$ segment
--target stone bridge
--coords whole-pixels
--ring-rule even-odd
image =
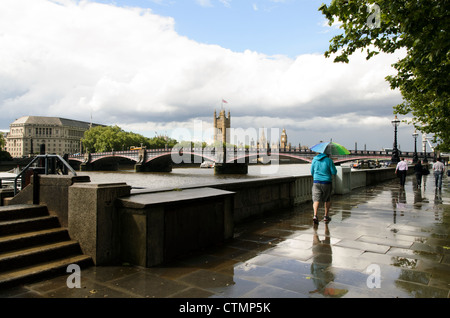
[[[317,153],[308,150],[296,148],[259,148],[253,147],[241,148],[233,147],[224,149],[211,147],[201,148],[184,148],[142,149],[96,153],[75,154],[69,156],[69,161],[73,165],[79,164],[82,171],[117,170],[120,162],[127,162],[135,165],[135,172],[171,172],[173,164],[197,164],[199,165],[205,161],[210,161],[219,164],[230,164],[235,163],[239,164],[260,163],[266,164],[271,163],[277,163],[281,161],[288,160],[298,162],[310,163]],[[389,151],[362,151],[352,150],[349,155],[337,156],[333,157],[334,162],[337,164],[359,160],[374,159],[381,160],[390,160],[392,155]],[[399,156],[404,157],[408,160],[413,158],[414,152],[402,152]],[[423,158],[425,153],[418,153],[419,158]],[[428,158],[432,158],[433,153],[426,153]]]

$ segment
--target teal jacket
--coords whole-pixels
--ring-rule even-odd
[[[311,173],[314,181],[327,182],[332,182],[332,175],[336,175],[337,171],[335,166],[332,160],[325,154],[318,154],[313,160],[311,166]]]

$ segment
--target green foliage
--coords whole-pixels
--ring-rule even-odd
[[[13,159],[9,152],[5,151],[1,151],[0,149],[0,161],[12,161]]]
[[[12,161],[13,159],[9,152],[1,150],[5,147],[6,143],[6,140],[5,140],[2,132],[0,132],[0,161]]]
[[[348,63],[350,55],[360,49],[367,52],[367,60],[380,52],[392,53],[400,49],[405,50],[406,54],[404,58],[393,64],[398,74],[385,77],[392,89],[399,89],[404,99],[402,103],[394,107],[394,113],[406,115],[411,113],[413,117],[412,123],[423,132],[434,134],[436,142],[440,143],[439,149],[446,151],[450,150],[450,125],[449,121],[450,115],[449,94],[450,90],[449,75],[450,71],[450,19],[448,18],[449,0],[333,0],[329,6],[323,4],[319,9],[325,16],[331,26],[335,20],[342,22],[340,27],[344,33],[331,38],[329,50],[324,53],[327,58],[336,53],[334,61]],[[375,11],[367,10],[368,6],[376,5],[380,16],[375,16]],[[373,16],[380,23],[374,27]]]
[[[0,132],[0,150],[4,148],[6,144],[6,140],[4,139],[3,132]]]
[[[177,143],[175,139],[161,137],[161,136],[150,138],[145,137],[139,134],[130,132],[126,132],[117,126],[98,126],[85,131],[82,142],[86,152],[102,152],[127,150],[132,147],[145,147],[148,149],[153,149],[164,148],[165,146],[172,147]]]

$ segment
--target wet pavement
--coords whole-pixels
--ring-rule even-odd
[[[321,221],[317,227],[312,224],[312,204],[306,204],[237,226],[235,238],[224,246],[216,247],[166,266],[147,268],[131,266],[91,267],[81,271],[81,288],[67,288],[67,275],[6,290],[0,290],[0,297],[5,298],[239,298],[321,298],[328,297],[363,298],[450,298],[450,187],[448,177],[444,176],[442,191],[435,189],[433,175],[424,176],[424,185],[417,189],[414,176],[409,176],[403,190],[396,179],[376,186],[355,190],[351,194],[334,196],[331,211],[331,221],[328,225]]]

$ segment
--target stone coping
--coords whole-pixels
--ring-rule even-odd
[[[302,177],[312,177],[304,175],[295,176],[291,176],[286,175],[286,176],[267,177],[263,177],[252,179],[248,179],[236,180],[230,181],[224,180],[220,183],[207,183],[196,185],[188,185],[178,189],[161,187],[160,189],[133,188],[132,189],[132,195],[137,195],[149,193],[161,193],[165,191],[183,190],[203,188],[208,188],[223,189],[233,187],[243,187],[264,185],[280,183],[288,181],[294,182],[297,178]]]
[[[207,199],[222,196],[234,195],[234,192],[216,189],[208,187],[201,187],[203,188],[186,189],[158,192],[135,194],[131,196],[119,198],[119,204],[123,207],[129,208],[142,209],[154,205],[170,203],[177,203],[197,200],[202,199]]]

